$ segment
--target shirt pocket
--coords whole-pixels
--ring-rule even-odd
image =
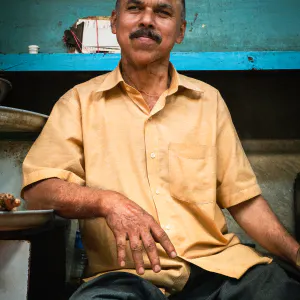
[[[169,145],[169,185],[171,196],[177,199],[188,202],[199,204],[207,204],[215,201],[216,197],[216,183],[215,160],[215,147],[203,145],[195,145],[171,143]]]

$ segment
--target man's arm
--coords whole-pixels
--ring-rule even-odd
[[[118,255],[118,259],[120,266],[125,267],[126,245],[126,240],[129,240],[132,253],[136,268],[137,273],[141,275],[144,273],[143,250],[145,249],[151,263],[154,272],[159,272],[161,269],[155,241],[159,242],[170,257],[175,259],[176,255],[175,249],[165,232],[154,219],[154,218],[134,202],[117,192],[94,189],[67,182],[56,178],[52,178],[33,184],[24,190],[24,198],[28,204],[28,209],[54,209],[61,217],[83,219],[103,217],[112,231],[116,239]]]
[[[291,262],[292,264],[296,265],[297,252],[300,246],[297,242],[286,230],[281,224],[271,209],[268,203],[261,195],[250,200],[228,208],[229,211],[238,224],[245,230],[248,235],[256,241],[263,247],[271,253]]]
[[[72,183],[56,178],[52,178],[41,181],[29,186],[24,189],[24,199],[26,200],[28,209],[33,210],[54,209],[57,214],[65,218],[74,219],[81,219],[103,217],[104,215],[104,210],[102,200],[108,192],[78,185],[79,184]]]

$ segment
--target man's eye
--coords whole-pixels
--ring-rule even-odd
[[[140,9],[136,6],[129,6],[128,9],[129,10],[133,11],[131,10],[136,10]]]
[[[164,16],[171,16],[171,14],[167,11],[159,11],[159,15],[160,14]]]

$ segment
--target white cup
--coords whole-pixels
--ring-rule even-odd
[[[35,45],[32,45],[28,46],[28,47],[30,55],[31,54],[38,54],[39,50],[39,46]]]

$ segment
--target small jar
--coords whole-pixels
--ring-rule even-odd
[[[38,54],[39,52],[39,46],[35,45],[30,45],[29,47],[28,45],[29,53],[30,54]]]

